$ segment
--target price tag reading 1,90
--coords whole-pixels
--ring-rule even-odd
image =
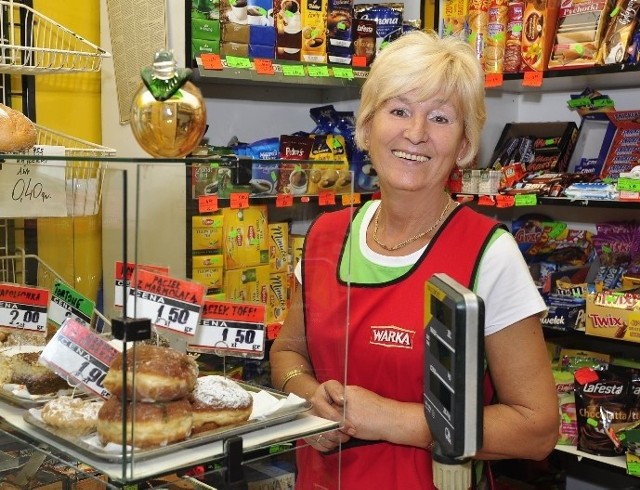
[[[266,310],[265,305],[250,303],[238,303],[205,301],[201,321],[196,334],[190,342],[190,349],[196,352],[214,352],[219,355],[223,353],[227,355],[260,359],[264,358],[265,330],[265,318]]]
[[[0,326],[16,329],[28,330],[38,332],[46,333],[47,315],[47,310],[50,294],[47,289],[11,284],[0,284]]]
[[[64,322],[62,326],[44,348],[40,358],[49,368],[75,385],[80,385],[88,391],[96,394],[107,399],[111,394],[103,387],[103,381],[114,358],[119,355],[118,351],[105,340],[74,319],[70,319]]]
[[[135,287],[129,289],[127,301],[127,308],[129,312],[133,312],[135,317],[142,318],[151,318],[153,325],[175,331],[190,336],[194,335],[199,322],[201,310],[204,303],[205,286],[195,282],[158,274],[145,270],[138,270]]]

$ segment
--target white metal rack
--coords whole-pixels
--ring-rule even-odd
[[[29,6],[14,0],[1,0],[0,5],[0,73],[33,74],[77,72],[95,72],[100,70],[104,58],[112,57],[109,53],[70,30],[38,12]]]

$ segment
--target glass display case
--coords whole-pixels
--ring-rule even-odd
[[[312,165],[299,161],[288,170],[302,173],[284,182],[283,161],[259,162],[272,165],[270,177],[258,180],[251,174],[256,162],[236,158],[130,159],[111,156],[69,155],[63,147],[40,145],[29,154],[0,154],[0,364],[0,482],[8,488],[37,488],[48,483],[71,489],[82,480],[90,488],[117,488],[143,482],[152,487],[209,488],[227,488],[253,480],[294,481],[296,449],[309,437],[340,427],[342,421],[318,418],[307,400],[278,391],[270,385],[269,349],[283,321],[295,283],[292,272],[300,259],[305,230],[319,212],[354,206],[357,200],[350,171],[340,172],[341,188],[295,187],[317,179]],[[231,420],[197,418],[195,405],[203,391],[211,397],[237,396],[248,402],[233,405]],[[168,186],[182,186],[186,199],[169,201],[162,192]],[[343,324],[333,326],[345,340],[349,312],[345,310]],[[346,339],[344,350],[338,355],[346,373]],[[241,390],[228,396],[224,390]]]

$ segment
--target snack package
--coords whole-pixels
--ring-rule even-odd
[[[521,71],[522,65],[522,56],[521,52],[524,6],[524,0],[513,0],[508,3],[506,34],[506,38],[505,42],[503,70],[506,73],[517,73]]]
[[[504,69],[504,60],[509,7],[506,0],[491,0],[488,10],[487,40],[484,52],[484,65],[486,73],[503,73]]]
[[[611,7],[611,0],[571,0],[562,2],[558,15],[555,40],[548,64],[549,70],[556,69],[575,68],[592,66],[597,63],[598,52]]]
[[[623,63],[629,56],[627,49],[631,43],[633,34],[638,22],[637,16],[640,9],[640,1],[636,0],[617,0],[612,11],[612,17],[608,25],[598,52],[598,64],[604,64]]]
[[[629,403],[629,379],[611,370],[597,370],[586,367],[578,370],[574,373],[578,430],[578,449],[582,451],[603,456],[616,456],[624,453],[624,448],[617,434],[618,430],[628,425]]]

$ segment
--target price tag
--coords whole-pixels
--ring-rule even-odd
[[[360,204],[361,202],[361,196],[358,192],[353,194],[343,194],[341,195],[342,205],[345,206]]]
[[[276,197],[276,207],[289,207],[293,206],[293,195],[291,194],[278,194]]]
[[[73,319],[66,320],[42,351],[40,360],[60,376],[66,379],[73,385],[80,385],[88,391],[96,394],[105,399],[110,397],[110,393],[104,388],[103,383],[110,365],[119,352],[105,340],[83,325]]]
[[[71,318],[84,325],[90,325],[95,308],[95,302],[84,296],[60,280],[55,280],[51,299],[48,309],[48,319],[57,326],[61,326],[66,319]]]
[[[353,69],[350,67],[333,67],[332,69],[334,78],[342,78],[351,80],[354,78]]]
[[[360,67],[362,68],[367,66],[367,60],[366,56],[358,56],[354,55],[353,57],[352,55],[352,66],[356,67]]]
[[[640,179],[629,178],[623,177],[619,177],[617,181],[617,188],[619,191],[623,191],[640,192]]]
[[[198,209],[200,213],[214,212],[219,209],[218,204],[218,195],[202,195],[198,197]]]
[[[537,194],[517,194],[515,197],[515,206],[535,206],[537,203]]]
[[[223,66],[219,54],[207,53],[203,53],[200,57],[203,68],[209,70],[223,70]]]
[[[123,285],[127,288],[130,286],[130,281],[135,269],[135,264],[131,263],[127,263],[126,272],[123,261],[116,261],[115,266],[115,285],[114,306],[123,308],[124,302]],[[138,268],[150,271],[162,275],[169,275],[169,267],[146,264],[139,264]]]
[[[328,66],[324,65],[320,66],[310,65],[311,66],[307,66],[307,71],[309,76],[312,77],[329,77],[329,73]]]
[[[205,294],[205,286],[196,282],[179,279],[143,270],[137,270],[136,283],[129,289],[127,301],[127,309],[137,318],[151,318],[153,324],[159,327],[168,329],[178,333],[193,336],[198,325]]]
[[[251,68],[251,62],[249,58],[243,57],[229,56],[225,56],[225,59],[229,67],[236,68],[247,68],[247,69]]]
[[[487,73],[485,76],[485,87],[490,88],[499,87],[503,85],[503,73]]]
[[[305,76],[304,66],[302,65],[291,65],[283,64],[282,67],[282,71],[284,76]]]
[[[46,334],[47,314],[47,308],[49,301],[50,294],[47,289],[9,284],[0,284],[0,326],[15,329],[26,330]]]
[[[494,197],[489,195],[480,195],[478,198],[478,205],[487,206],[495,206],[496,202]]]
[[[266,307],[262,304],[205,301],[200,324],[194,337],[190,342],[189,349],[198,352],[223,352],[228,355],[263,359],[264,355]]]
[[[496,196],[496,207],[501,208],[513,207],[515,204],[515,200],[514,196],[508,195],[504,195],[500,194]]]
[[[253,61],[255,70],[257,74],[266,75],[274,75],[275,73],[272,60],[270,59],[258,58],[254,58]]]
[[[541,87],[543,83],[543,72],[528,71],[524,73],[524,77],[523,80],[522,85],[528,87]]]
[[[244,192],[242,193],[230,193],[230,208],[235,209],[244,209],[249,207],[249,193]]]
[[[322,206],[331,205],[335,205],[335,193],[330,191],[321,191],[319,194],[318,199],[319,205]]]
[[[270,340],[275,340],[277,337],[282,328],[282,323],[271,323],[267,325],[267,339]]]

